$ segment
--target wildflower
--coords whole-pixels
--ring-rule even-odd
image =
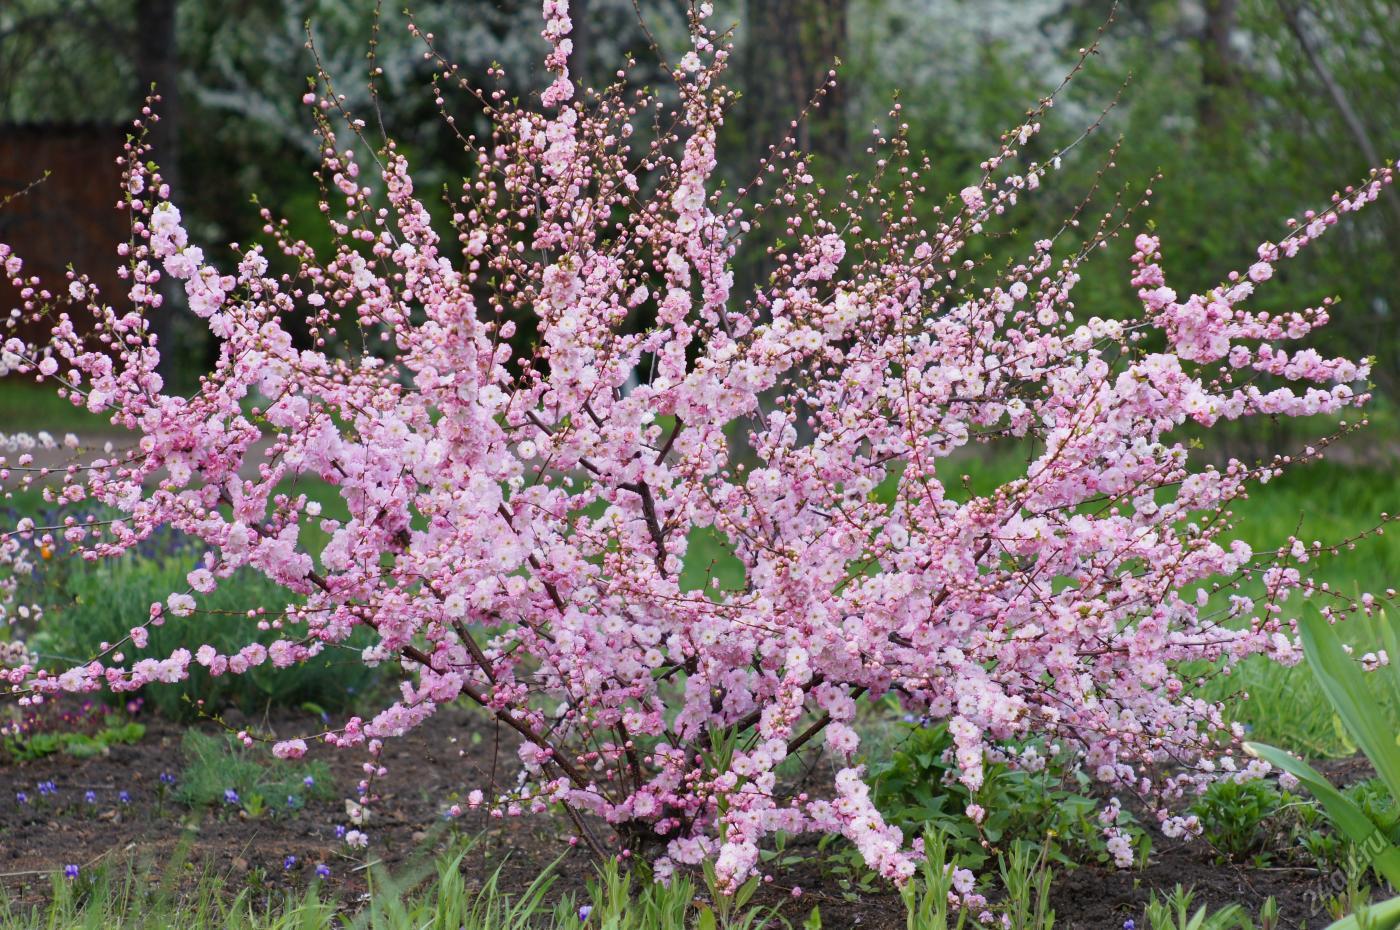
[[[123,790],[118,793],[118,800],[121,805],[129,805],[131,802],[131,797],[128,791]]]
[[[304,786],[309,789],[314,787],[315,783],[314,777],[310,775],[304,776],[303,782]]]
[[[56,794],[57,789],[55,783],[50,780],[38,783],[38,790],[41,796],[48,796]]]
[[[296,855],[288,855],[284,858],[283,865],[284,870],[290,870],[296,867],[298,861]]]
[[[75,864],[69,864],[64,866],[64,874],[67,879],[72,880],[78,878],[80,871],[79,866]]]
[[[335,827],[335,835],[337,839],[345,838],[346,833],[346,826],[338,824]]]
[[[177,781],[176,777],[172,773],[166,772],[162,772],[159,776],[159,780],[162,785],[173,787]]]
[[[344,835],[345,843],[353,848],[365,848],[368,844],[368,838],[366,834],[358,830],[350,830]]]
[[[84,793],[84,802],[90,805],[96,803],[97,799],[95,791],[89,790]]]
[[[236,790],[232,788],[227,788],[224,793],[224,799],[226,804],[238,804],[240,801],[240,797]]]
[[[24,791],[16,792],[16,800],[18,804],[23,805],[28,804],[29,800],[28,796]]]
[[[578,912],[578,919],[582,922],[587,920],[591,913],[592,909],[591,905],[586,904],[579,907]]]
[[[298,806],[298,799],[293,795],[288,795],[286,798],[286,806],[289,808],[294,808]]]
[[[315,869],[315,873],[318,878],[326,878],[330,876],[330,868],[324,863],[318,863]]]
[[[1135,921],[1131,918],[1129,918],[1124,921],[1123,926],[1123,930],[1135,930]]]

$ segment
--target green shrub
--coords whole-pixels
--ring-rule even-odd
[[[46,656],[79,661],[100,652],[101,644],[121,642],[132,628],[148,619],[151,604],[188,587],[185,576],[196,564],[192,548],[155,557],[108,560],[76,567],[62,579],[61,589],[45,614],[42,627],[28,638],[32,649]],[[342,711],[375,682],[375,672],[358,659],[357,649],[369,640],[363,634],[348,647],[333,647],[296,669],[278,670],[267,663],[242,675],[228,674],[214,678],[201,666],[192,665],[188,681],[147,686],[142,693],[163,716],[187,720],[197,714],[200,700],[206,710],[217,711],[230,706],[251,714],[273,707],[311,709],[318,712]],[[270,618],[278,615],[298,597],[252,570],[240,570],[199,601],[199,611],[188,617],[167,616],[162,626],[149,626],[149,644],[139,655],[161,657],[192,643],[208,643],[225,652],[233,652],[249,642],[250,610],[264,608]],[[256,640],[266,645],[286,634],[272,629],[257,633]],[[139,656],[129,644],[123,648],[129,663]]]
[[[1277,790],[1271,783],[1260,780],[1235,781],[1223,780],[1212,783],[1192,805],[1191,810],[1200,820],[1203,836],[1223,857],[1235,862],[1244,862],[1254,857],[1261,866],[1268,860],[1271,843],[1275,836],[1273,821],[1288,797]]]
[[[968,868],[979,868],[987,857],[983,839],[997,849],[1009,849],[1021,842],[1038,851],[1044,846],[1050,859],[1063,864],[1093,860],[1104,862],[1111,860],[1097,815],[1105,801],[1090,795],[1089,779],[1077,768],[1058,764],[1053,756],[1042,753],[1046,763],[1038,772],[996,761],[985,765],[983,786],[973,795],[960,781],[951,753],[952,739],[945,724],[925,725],[906,723],[904,738],[893,746],[882,761],[869,763],[874,802],[887,821],[902,828],[908,837],[918,836],[931,828],[940,832],[950,848]],[[1117,826],[1130,835],[1136,846],[1147,840],[1126,812],[1119,812]],[[964,813],[974,801],[987,812],[980,825]],[[1006,746],[1008,753],[1027,748]]]

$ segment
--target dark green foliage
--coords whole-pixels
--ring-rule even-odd
[[[102,643],[120,643],[132,627],[147,621],[152,603],[164,601],[171,592],[187,590],[186,574],[197,564],[193,549],[139,561],[126,558],[76,566],[66,575],[47,612],[43,629],[30,638],[31,646],[49,659],[80,660],[100,652]],[[197,714],[201,700],[206,711],[217,711],[230,706],[250,714],[278,707],[330,712],[346,709],[374,682],[376,673],[359,660],[358,648],[334,647],[298,668],[279,670],[267,663],[244,674],[211,677],[203,667],[193,663],[188,681],[148,686],[142,693],[163,716],[189,719]],[[144,656],[164,657],[177,648],[194,648],[206,642],[223,652],[234,652],[253,640],[267,644],[283,636],[299,637],[299,629],[258,631],[246,612],[263,607],[267,618],[276,618],[296,596],[251,570],[240,570],[210,594],[199,597],[199,610],[190,617],[168,617],[162,626],[149,626],[149,645],[142,652],[124,644],[128,662]]]
[[[1274,825],[1281,806],[1292,798],[1281,793],[1272,783],[1261,780],[1234,781],[1222,780],[1213,783],[1192,805],[1191,810],[1200,819],[1204,838],[1223,856],[1232,861],[1243,862],[1254,858],[1261,863],[1267,861],[1276,832]]]
[[[1044,847],[1049,858],[1060,863],[1109,860],[1102,826],[1096,818],[1106,799],[1091,796],[1089,779],[1082,772],[1055,764],[1054,757],[1038,772],[999,762],[987,764],[983,785],[974,795],[957,780],[957,771],[950,751],[953,742],[945,724],[923,725],[912,723],[886,760],[869,765],[875,803],[889,822],[902,828],[908,837],[918,836],[931,828],[940,831],[963,864],[977,869],[988,856],[981,842],[985,839],[995,849],[1008,849],[1022,843],[1037,851]],[[1140,842],[1141,834],[1126,812],[1119,814],[1118,825]],[[965,812],[974,801],[986,811],[984,820],[978,825]]]
[[[128,722],[123,724],[108,726],[91,734],[79,732],[56,732],[50,731],[21,735],[6,736],[2,744],[5,755],[17,761],[34,760],[60,751],[78,758],[86,758],[103,754],[111,745],[137,743],[145,734],[145,725],[135,722]]]

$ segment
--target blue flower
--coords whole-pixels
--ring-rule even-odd
[[[325,863],[320,863],[316,866],[315,873],[319,878],[326,878],[330,876],[330,869]]]
[[[38,790],[41,795],[46,796],[56,794],[57,789],[55,784],[52,780],[38,782]]]
[[[344,837],[346,833],[346,826],[338,824],[335,828],[335,836],[339,839]]]
[[[25,792],[21,791],[16,792],[16,800],[18,804],[23,805],[28,804],[29,798]]]
[[[123,790],[118,793],[118,802],[124,805],[129,805],[131,802],[131,797],[128,791]]]
[[[1135,921],[1131,918],[1129,918],[1124,921],[1123,930],[1135,930]]]
[[[71,880],[76,879],[79,875],[80,870],[78,865],[74,864],[69,864],[64,866],[64,874],[67,879]]]
[[[162,785],[171,786],[175,786],[177,779],[173,774],[168,772],[162,772],[159,777],[159,780]]]
[[[86,804],[95,804],[97,800],[96,793],[92,790],[85,791],[84,800]]]
[[[303,783],[306,788],[311,788],[315,786],[315,781],[314,776],[308,775],[303,779]]]
[[[295,868],[298,861],[296,855],[287,855],[284,859],[283,866],[284,870],[289,870]]]
[[[298,799],[293,795],[288,795],[286,799],[286,804],[288,808],[294,808],[298,806]]]
[[[236,790],[232,788],[227,788],[224,793],[224,799],[227,804],[237,804],[241,801]]]
[[[578,912],[578,918],[581,922],[587,920],[592,910],[592,906],[586,904],[579,907]]]

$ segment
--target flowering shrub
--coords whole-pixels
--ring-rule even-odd
[[[492,123],[489,137],[463,136],[476,168],[452,196],[449,239],[438,234],[397,145],[364,146],[364,123],[323,83],[303,99],[317,120],[331,251],[320,254],[265,208],[267,245],[244,246],[224,269],[193,244],[138,132],[122,160],[132,237],[120,250],[130,291],[108,296],[76,271],[60,289],[24,276],[20,256],[0,245],[0,260],[24,303],[10,319],[49,322],[47,342],[5,341],[4,362],[133,433],[138,444],[59,474],[58,499],[101,502],[119,515],[46,526],[22,519],[5,545],[50,546],[60,537],[87,559],[118,555],[167,523],[208,546],[200,567],[91,661],[59,670],[26,661],[0,673],[21,699],[183,680],[198,665],[214,676],[302,664],[361,629],[374,632],[363,661],[401,669],[401,696],[372,719],[353,718],[314,737],[370,752],[463,698],[519,733],[523,778],[509,790],[468,800],[506,814],[562,809],[597,852],[649,852],[663,878],[679,865],[711,860],[721,888],[735,888],[756,870],[763,838],[777,831],[843,834],[882,875],[907,880],[918,854],[877,812],[858,760],[857,700],[895,692],[908,710],[948,723],[961,782],[976,793],[995,742],[1035,736],[1054,742],[1112,790],[1172,789],[1209,768],[1227,721],[1176,668],[1195,659],[1226,668],[1251,653],[1297,660],[1286,598],[1315,588],[1298,568],[1319,549],[1291,539],[1263,554],[1230,537],[1229,504],[1287,463],[1193,468],[1180,427],[1245,417],[1335,413],[1365,401],[1366,364],[1283,347],[1328,321],[1329,307],[1273,313],[1246,307],[1277,267],[1391,182],[1388,166],[1259,248],[1256,263],[1205,294],[1179,296],[1167,284],[1158,239],[1137,235],[1131,270],[1142,303],[1116,319],[1077,319],[1072,295],[1086,256],[1128,228],[1131,207],[1112,210],[1071,249],[1044,238],[1017,265],[993,270],[966,256],[969,241],[1036,189],[1059,159],[1032,163],[1023,154],[1052,99],[1032,110],[949,207],[915,212],[926,179],[899,126],[873,137],[874,177],[830,199],[791,146],[777,146],[752,182],[726,192],[716,181],[716,133],[734,96],[719,82],[729,54],[703,3],[691,11],[691,48],[671,71],[677,103],[617,82],[585,99],[570,80],[567,2],[544,0],[550,83],[536,110],[471,84],[446,60],[441,77],[474,92]],[[199,614],[201,599],[247,565],[298,595],[284,613],[247,619],[282,633],[273,643],[222,651],[195,639],[168,654],[141,655],[151,627]],[[173,281],[218,342],[218,362],[189,398],[165,392],[149,318]],[[939,479],[937,465],[970,444],[998,438],[1031,449],[1023,476],[962,502]],[[693,526],[722,536],[744,568],[739,585],[681,583]],[[839,762],[825,793],[785,793],[776,768],[818,737]],[[766,243],[769,277],[739,294],[729,268],[741,248]],[[290,481],[316,477],[337,489],[349,517],[333,520]],[[269,246],[295,264],[287,275],[270,272]],[[9,466],[19,475],[41,475],[26,453]],[[1234,592],[1252,578],[1263,582],[1262,601]],[[1330,613],[1357,607],[1323,589]]]

